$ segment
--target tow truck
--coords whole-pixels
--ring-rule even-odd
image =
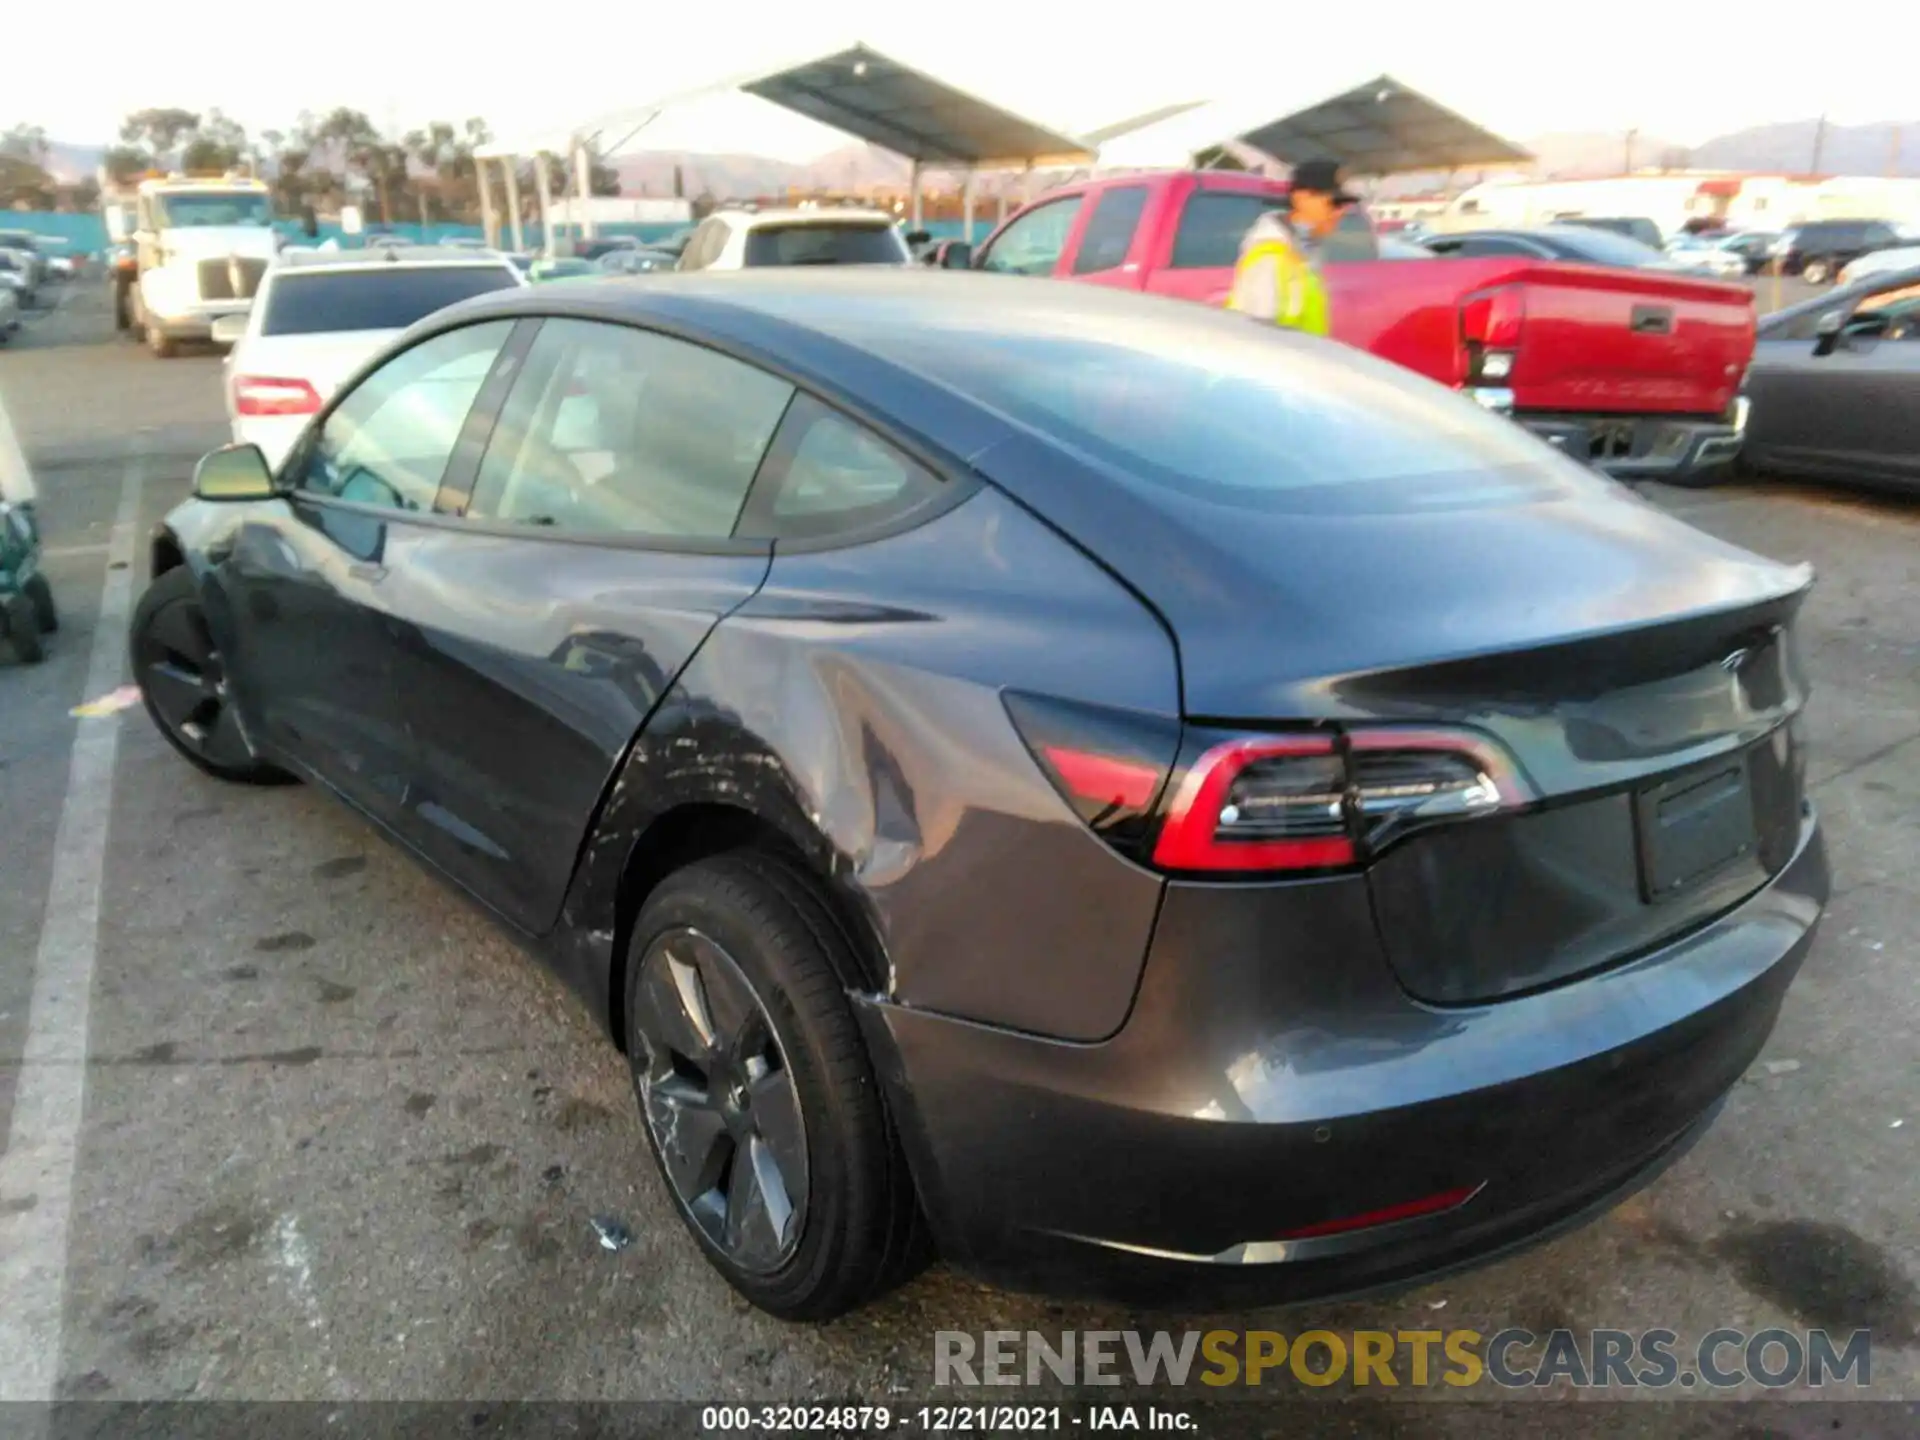
[[[161,358],[171,358],[183,342],[211,341],[214,322],[227,315],[245,315],[278,246],[270,188],[259,179],[233,174],[208,175],[149,173],[129,191],[112,192],[104,208],[110,237],[131,246],[131,264],[116,278],[117,307],[125,329]]]

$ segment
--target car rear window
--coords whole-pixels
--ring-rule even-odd
[[[756,226],[747,235],[743,262],[747,267],[819,264],[899,264],[910,259],[904,240],[890,222],[867,223],[808,223]]]
[[[893,335],[887,348],[920,371],[1069,446],[1167,501],[1256,510],[1404,511],[1512,494],[1517,466],[1534,475],[1555,453],[1516,425],[1387,362],[1263,330],[1242,334],[1223,326],[1133,325],[1110,340],[1084,321],[1061,333],[1000,335],[984,345],[957,345],[943,334]]]
[[[272,336],[405,328],[440,309],[473,296],[514,286],[518,282],[506,267],[497,265],[415,266],[397,264],[389,268],[277,273],[270,284],[260,334]]]

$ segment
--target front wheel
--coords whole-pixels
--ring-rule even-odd
[[[182,565],[154,579],[136,606],[130,628],[130,660],[146,709],[168,742],[196,767],[222,780],[255,784],[284,783],[292,777],[254,757],[229,697],[224,662],[213,640],[190,571]]]
[[[681,1216],[710,1263],[744,1298],[781,1319],[826,1320],[847,1312],[903,1280],[924,1252],[912,1184],[834,959],[845,957],[846,940],[806,876],[771,856],[743,850],[698,862],[665,879],[649,898],[632,930],[625,1000],[628,1054],[650,1146]]]

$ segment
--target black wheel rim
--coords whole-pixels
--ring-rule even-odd
[[[647,1124],[675,1197],[713,1245],[744,1271],[765,1274],[777,1269],[793,1254],[804,1228],[808,1194],[808,1161],[804,1123],[790,1068],[763,1004],[734,959],[714,939],[689,927],[656,936],[644,955],[636,991],[632,1063]]]
[[[136,640],[137,681],[158,720],[183,747],[214,765],[234,767],[248,765],[252,758],[228,697],[227,681],[221,659],[198,605],[180,599],[158,609]]]

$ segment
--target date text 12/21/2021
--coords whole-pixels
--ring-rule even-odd
[[[1001,1434],[1010,1432],[1107,1431],[1190,1431],[1196,1428],[1192,1416],[1183,1410],[1158,1406],[1117,1404],[1077,1407],[998,1405],[941,1405],[896,1409],[887,1406],[817,1404],[813,1405],[728,1405],[704,1407],[701,1413],[702,1434],[824,1433],[837,1435],[917,1430],[932,1433]]]

